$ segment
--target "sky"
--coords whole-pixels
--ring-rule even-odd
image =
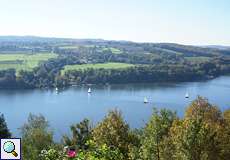
[[[0,0],[0,35],[17,35],[21,36],[28,35],[50,37],[77,38],[97,38],[109,40],[126,40],[138,42],[166,42],[197,45],[230,45],[230,0]]]

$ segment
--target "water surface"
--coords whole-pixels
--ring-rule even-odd
[[[152,84],[137,84],[102,86],[92,86],[92,94],[87,94],[88,87],[72,87],[64,90],[60,90],[58,94],[53,90],[0,90],[0,112],[4,114],[8,125],[14,136],[20,136],[18,129],[26,120],[29,114],[30,113],[37,114],[41,113],[47,118],[55,134],[55,139],[59,141],[61,135],[69,133],[69,126],[85,118],[89,118],[95,125],[100,120],[101,120],[108,111],[114,108],[121,110],[125,119],[130,125],[132,128],[143,127],[150,117],[153,107],[162,108],[168,108],[174,110],[176,110],[179,116],[183,116],[185,109],[191,101],[195,99],[199,95],[207,97],[211,103],[218,105],[222,110],[230,108],[230,76],[223,76],[213,80],[202,82],[176,83]],[[143,103],[144,97],[147,97],[150,103],[146,104]],[[189,99],[185,99],[185,93],[189,91],[190,97]]]

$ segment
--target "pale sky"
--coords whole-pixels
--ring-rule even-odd
[[[51,37],[78,38],[100,38],[110,40],[129,40],[139,42],[169,42],[186,44],[205,45],[230,45],[230,0],[0,0],[0,35],[29,35]]]

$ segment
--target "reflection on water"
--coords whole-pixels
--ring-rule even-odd
[[[83,87],[79,86],[62,89],[58,89],[58,95],[55,90],[0,90],[0,112],[4,113],[6,119],[9,127],[16,137],[20,135],[17,129],[26,121],[29,113],[41,114],[45,115],[54,131],[56,139],[60,139],[61,135],[68,133],[70,124],[78,122],[84,118],[88,118],[92,120],[94,124],[103,118],[107,111],[114,108],[118,108],[122,111],[126,121],[130,124],[131,127],[142,127],[151,115],[152,109],[153,107],[164,108],[168,108],[174,110],[176,110],[179,116],[183,116],[186,106],[199,95],[207,97],[211,102],[219,106],[222,110],[230,107],[230,101],[229,97],[230,93],[230,77],[224,76],[213,80],[202,82],[180,83],[167,83],[145,84],[108,85],[104,86],[100,85],[91,86],[92,93],[88,95],[88,86]],[[187,91],[190,95],[190,99],[185,99],[185,94]],[[147,97],[149,103],[145,104],[143,103],[144,97]]]

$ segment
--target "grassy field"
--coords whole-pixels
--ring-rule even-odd
[[[80,49],[78,48],[82,47],[89,48],[93,48],[95,47],[98,52],[109,51],[109,50],[114,54],[121,54],[122,52],[122,51],[116,48],[110,47],[104,47],[106,46],[99,48],[98,46],[94,45],[81,45],[83,46],[79,45],[67,45],[65,46],[58,47],[61,49],[74,50]]]
[[[102,51],[106,51],[109,50],[114,54],[121,54],[123,52],[121,51],[120,50],[116,48],[111,47],[109,48],[103,48]]]
[[[48,53],[39,53],[37,54],[0,54],[0,70],[2,70],[12,68],[16,69],[18,71],[23,69],[24,70],[31,70],[35,67],[38,66],[39,62],[45,61],[51,58],[54,58],[58,56],[56,54]]]
[[[209,61],[212,59],[209,57],[205,57],[199,56],[201,57],[185,57],[186,60],[196,63],[200,63]]]
[[[135,66],[133,64],[121,63],[99,63],[97,64],[91,64],[75,65],[69,65],[65,66],[63,70],[62,69],[62,73],[63,75],[66,71],[73,70],[79,70],[83,69],[82,70],[90,68],[99,69],[119,69],[131,67]]]

